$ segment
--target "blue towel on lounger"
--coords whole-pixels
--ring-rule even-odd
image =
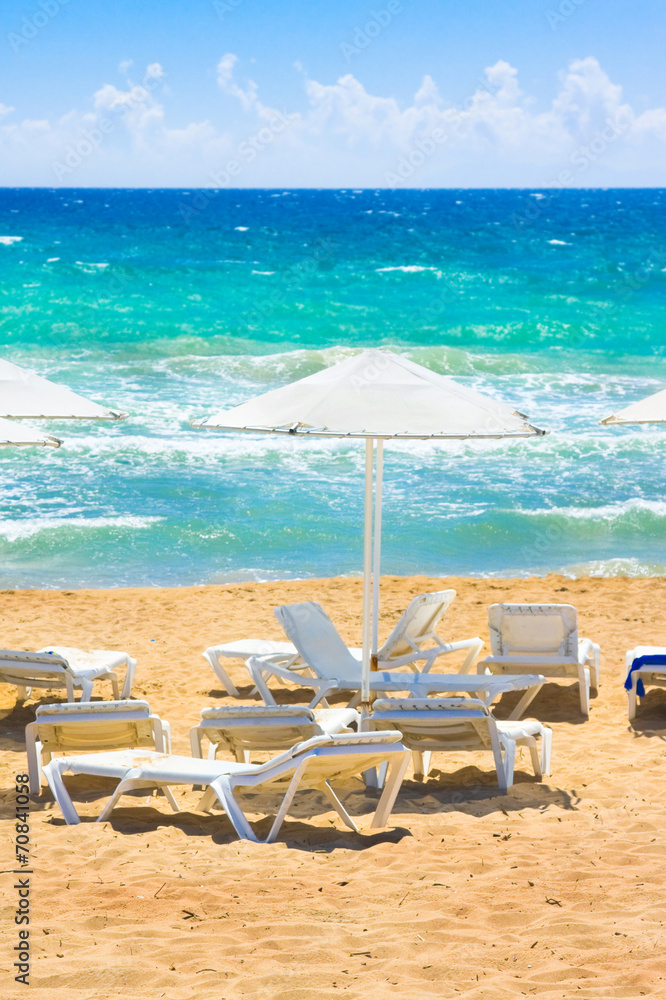
[[[631,666],[624,685],[627,692],[633,688],[632,673],[646,666],[666,666],[666,654],[647,654],[634,659]],[[636,684],[636,695],[642,699],[645,695],[643,680],[639,677]]]

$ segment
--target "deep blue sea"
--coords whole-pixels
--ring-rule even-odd
[[[0,189],[0,355],[131,414],[122,425],[65,422],[42,425],[66,440],[59,450],[5,448],[0,455],[0,588],[171,585],[360,573],[362,558],[363,449],[360,442],[245,437],[191,429],[188,421],[318,370],[367,346],[383,346],[513,404],[550,433],[546,438],[506,443],[389,443],[386,448],[383,572],[397,574],[662,574],[666,569],[666,428],[600,428],[598,419],[666,384],[666,192],[659,190],[492,191],[195,191]]]

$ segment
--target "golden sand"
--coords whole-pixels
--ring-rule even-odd
[[[660,579],[567,579],[553,576],[527,580],[384,578],[380,632],[385,636],[413,595],[453,585],[459,593],[446,618],[445,638],[487,637],[487,605],[499,600],[572,602],[579,610],[580,633],[602,643],[601,685],[588,721],[582,721],[576,685],[548,684],[528,712],[554,728],[553,774],[536,784],[525,751],[520,751],[513,790],[499,795],[489,754],[440,755],[425,785],[407,777],[387,831],[372,835],[347,832],[320,795],[302,792],[275,845],[263,846],[237,841],[223,813],[207,816],[192,811],[197,795],[178,788],[184,811],[174,816],[162,797],[147,805],[125,798],[108,824],[92,823],[110,786],[81,777],[70,781],[83,823],[69,828],[46,793],[32,807],[31,988],[12,984],[15,894],[10,873],[3,876],[0,995],[101,1000],[112,997],[214,1000],[321,1000],[340,995],[367,1000],[445,998],[512,1000],[517,997],[621,998],[666,997],[664,831],[666,827],[666,692],[650,692],[633,726],[628,725],[623,687],[625,650],[639,643],[666,643],[666,582]],[[200,652],[208,645],[248,636],[283,638],[271,611],[278,603],[320,599],[349,644],[360,645],[361,580],[326,580],[166,589],[58,592],[5,592],[0,595],[4,648],[35,648],[47,644],[129,650],[139,661],[133,694],[172,724],[174,751],[189,754],[188,732],[204,706],[229,702]],[[35,701],[14,709],[14,688],[1,689],[5,870],[13,867],[13,777],[25,768],[22,728],[34,718]],[[350,812],[369,817],[376,802],[359,781],[345,789]],[[242,663],[229,661],[232,678],[247,698],[251,688]],[[306,701],[306,693],[280,690],[280,701]]]

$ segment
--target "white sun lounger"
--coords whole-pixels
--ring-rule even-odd
[[[75,689],[81,689],[81,701],[86,702],[91,700],[94,682],[98,680],[110,680],[114,699],[129,698],[137,662],[125,652],[105,650],[82,650],[65,647],[49,646],[34,652],[11,650],[0,650],[0,682],[17,686],[17,703],[21,703],[27,699],[32,688],[49,689],[66,688],[68,702],[75,702]],[[117,669],[124,666],[125,674],[122,694],[119,693]]]
[[[357,704],[360,698],[361,680],[361,665],[347,647],[321,605],[315,602],[281,606],[274,612],[302,659],[310,667],[310,676],[284,666],[284,658],[279,655],[264,657],[250,657],[247,666],[260,695],[268,706],[276,702],[267,684],[269,677],[313,690],[315,695],[309,707],[314,708],[320,703],[327,706],[327,696],[337,692],[355,692],[350,706]],[[396,671],[373,671],[370,676],[370,692],[408,692],[414,697],[426,697],[429,693],[450,694],[469,694],[490,704],[505,691],[526,689],[526,693],[512,713],[512,718],[519,718],[541,688],[544,678],[539,675],[525,675],[494,677],[466,674],[412,673]]]
[[[628,696],[628,717],[630,721],[635,718],[639,699],[645,696],[645,686],[660,687],[666,687],[666,647],[644,646],[638,646],[626,653],[627,678],[625,684]],[[635,661],[643,661],[642,665],[637,664],[636,668],[632,669]]]
[[[77,824],[80,820],[62,779],[64,772],[116,778],[120,782],[96,822],[106,821],[122,795],[135,789],[162,789],[175,812],[179,810],[169,786],[204,784],[207,788],[198,807],[207,813],[217,798],[240,838],[259,842],[234,795],[235,788],[242,787],[285,793],[265,844],[275,840],[296,792],[300,788],[315,789],[323,793],[346,825],[357,833],[358,829],[329,784],[336,779],[343,781],[388,761],[389,766],[386,784],[371,825],[375,828],[386,826],[408,764],[409,753],[400,742],[400,734],[395,732],[319,736],[297,745],[267,763],[255,765],[229,761],[203,760],[148,751],[123,751],[74,757],[55,758],[44,767],[44,774],[68,824]]]
[[[578,639],[576,609],[570,604],[494,604],[489,609],[488,618],[492,655],[477,664],[477,670],[500,674],[504,672],[515,674],[525,671],[537,671],[550,680],[578,678],[581,712],[588,717],[590,687],[595,693],[598,688],[600,658],[600,647],[588,639]]]
[[[299,655],[291,643],[270,640],[246,639],[225,644],[208,647],[202,654],[213,670],[215,674],[231,697],[239,698],[240,694],[221,662],[224,658],[248,660],[251,656],[279,655],[283,656],[290,666],[299,660]]]
[[[417,662],[424,661],[421,671],[428,672],[439,657],[456,651],[467,650],[467,654],[460,669],[461,674],[471,670],[484,645],[483,640],[478,637],[446,643],[437,635],[436,628],[456,596],[454,588],[442,591],[419,595],[411,601],[386,641],[377,653],[378,669],[390,669]]]
[[[529,746],[535,776],[540,782],[543,773],[550,773],[552,731],[534,719],[517,722],[502,722],[495,720],[486,705],[481,700],[465,698],[445,699],[404,700],[380,699],[374,703],[370,724],[372,729],[395,729],[401,731],[403,744],[412,751],[415,775],[419,777],[428,775],[431,753],[489,750],[493,753],[499,786],[504,792],[513,785],[516,746]],[[535,741],[541,738],[541,757]]]
[[[114,701],[110,702],[80,702],[38,706],[36,713],[36,721],[25,726],[26,746],[31,794],[40,793],[42,761],[47,762],[57,753],[100,751],[121,748],[151,747],[167,754],[171,749],[169,723],[152,714],[146,701]]]
[[[483,642],[479,637],[448,643],[444,642],[436,632],[436,627],[448,609],[456,595],[456,590],[448,590],[421,595],[412,600],[377,655],[379,669],[390,669],[414,662],[424,661],[422,672],[429,671],[438,657],[461,650],[468,651],[461,668],[462,673],[470,671],[483,647]],[[207,648],[203,655],[230,696],[239,698],[239,693],[221,662],[223,658],[242,659],[246,661],[253,656],[285,656],[282,665],[293,670],[307,667],[293,643],[270,640],[246,639]],[[362,654],[361,648],[348,647],[353,656],[360,661]]]
[[[288,749],[297,743],[320,735],[350,732],[350,723],[359,723],[359,713],[353,709],[318,709],[314,711],[303,705],[281,706],[251,706],[205,708],[201,712],[201,722],[190,730],[192,756],[203,758],[202,744],[204,736],[209,742],[208,759],[215,759],[218,749],[222,748],[231,752],[238,761],[249,763],[251,752],[274,752]]]

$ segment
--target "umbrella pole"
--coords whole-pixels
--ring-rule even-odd
[[[374,530],[373,571],[373,584],[372,595],[373,599],[372,618],[372,642],[371,657],[375,657],[378,649],[378,627],[380,580],[381,539],[382,521],[382,497],[383,475],[383,440],[378,438],[377,443],[376,459],[374,515],[375,517]],[[376,668],[376,662],[370,666]]]
[[[365,489],[364,546],[363,605],[363,642],[362,665],[362,686],[361,691],[362,715],[367,714],[369,699],[369,683],[371,648],[372,632],[372,535],[373,505],[372,501],[374,442],[373,438],[367,438],[366,443]]]

